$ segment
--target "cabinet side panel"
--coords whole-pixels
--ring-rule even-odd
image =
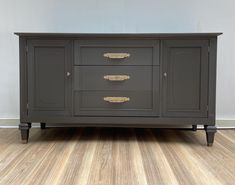
[[[19,39],[19,59],[20,73],[19,71],[20,77],[20,120],[22,121],[26,119],[28,115],[27,114],[27,96],[28,98],[27,91],[27,55],[26,48],[27,44],[26,39],[27,38],[21,37]]]
[[[208,111],[208,119],[209,117],[212,121],[213,119],[213,124],[215,124],[215,120],[216,106],[216,72],[217,54],[217,38],[212,38],[214,39],[210,39],[210,46],[209,63],[209,85],[208,100],[209,104]]]

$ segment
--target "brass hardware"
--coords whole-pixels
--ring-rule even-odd
[[[105,75],[104,78],[105,80],[114,81],[122,81],[130,79],[130,76],[128,75]]]
[[[130,101],[130,98],[128,97],[104,97],[104,101],[106,101],[110,103],[122,103]]]
[[[128,53],[104,53],[104,55],[103,56],[107,58],[114,59],[122,59],[130,57],[130,54]]]
[[[69,72],[67,72],[66,75],[69,76],[72,74]]]

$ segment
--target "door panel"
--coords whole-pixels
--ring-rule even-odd
[[[208,73],[208,40],[186,40],[182,41],[176,40],[170,40],[163,43],[163,69],[162,73],[163,77],[163,116],[170,117],[193,117],[207,117],[207,95]]]
[[[71,59],[72,45],[70,41],[64,40],[30,40],[28,42],[29,56],[28,54],[29,82],[29,87],[28,91],[29,95],[29,115],[68,115],[70,111],[71,86],[71,76],[66,77],[67,72],[71,72]]]

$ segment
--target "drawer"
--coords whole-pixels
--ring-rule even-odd
[[[74,45],[75,65],[159,65],[159,41],[157,40],[100,40],[77,40]]]
[[[151,91],[74,91],[74,115],[80,116],[78,115],[101,116],[151,116],[155,116],[159,115],[159,100],[160,99],[156,98],[156,94]]]
[[[74,69],[74,89],[77,90],[134,90],[151,91],[153,82],[153,72],[155,76],[159,76],[159,66],[118,66],[114,67],[110,66],[75,66]]]

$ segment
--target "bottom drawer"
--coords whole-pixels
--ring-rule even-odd
[[[74,115],[81,116],[79,115],[100,116],[152,116],[159,116],[159,103],[156,98],[155,94],[151,91],[118,91],[74,91]]]

